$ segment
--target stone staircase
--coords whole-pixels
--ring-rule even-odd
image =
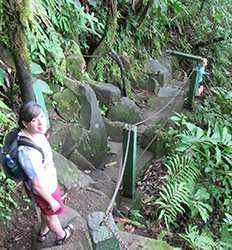
[[[65,192],[66,198],[66,206],[65,213],[60,218],[63,226],[71,222],[75,228],[74,236],[64,245],[60,246],[54,246],[55,237],[54,233],[50,233],[47,241],[43,243],[38,243],[36,240],[36,236],[38,231],[39,225],[34,226],[34,230],[31,250],[37,250],[41,249],[50,250],[63,250],[92,250],[97,249],[114,250],[118,249],[114,247],[100,248],[93,245],[91,239],[87,225],[87,216],[96,211],[105,211],[109,203],[115,187],[116,181],[118,175],[119,161],[121,154],[121,143],[111,142],[110,148],[112,153],[103,165],[102,168],[87,174],[79,170],[77,166],[58,153],[54,152],[54,159],[57,169],[59,182]],[[168,250],[174,249],[164,242],[162,242],[123,232],[119,234],[129,247],[130,250],[142,249],[153,250]],[[143,164],[150,161],[153,156],[147,152],[147,156],[145,153],[142,160]]]
[[[54,158],[57,169],[59,183],[63,188],[66,198],[66,208],[65,213],[61,218],[62,224],[73,223],[75,230],[73,237],[64,246],[53,246],[56,237],[51,233],[47,242],[40,244],[36,243],[35,236],[32,241],[32,250],[42,249],[91,250],[119,250],[114,246],[104,248],[94,245],[91,239],[87,224],[87,217],[94,212],[99,211],[104,212],[108,206],[116,185],[122,152],[122,140],[121,136],[124,122],[115,121],[105,121],[107,128],[107,135],[111,137],[115,141],[109,141],[108,146],[110,152],[106,158],[96,170],[79,168],[73,163],[58,153],[54,152]],[[141,145],[140,137],[144,134],[147,129],[153,128],[156,124],[167,120],[171,115],[175,111],[181,110],[184,100],[184,91],[181,91],[177,98],[162,112],[154,115],[154,113],[158,111],[169,102],[178,92],[183,83],[180,82],[178,86],[169,86],[160,88],[157,95],[151,95],[148,101],[149,107],[139,111],[141,120],[151,117],[152,119],[138,127],[139,144],[137,148],[137,171],[140,175],[144,168],[150,163],[154,156],[151,152],[145,152]],[[120,236],[128,246],[130,250],[174,250],[175,248],[171,247],[165,242],[136,235],[124,232],[120,232]],[[38,230],[38,224],[35,228],[34,236]],[[154,136],[148,136],[148,142]],[[91,115],[93,115],[97,112],[92,112]],[[76,136],[75,141],[80,137]],[[108,132],[111,131],[112,135]]]

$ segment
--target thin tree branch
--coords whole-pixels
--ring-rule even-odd
[[[193,46],[195,50],[196,49],[200,47],[205,47],[212,44],[217,43],[224,41],[230,40],[232,38],[230,37],[214,37],[216,38],[212,38],[206,41],[201,41],[197,43]]]

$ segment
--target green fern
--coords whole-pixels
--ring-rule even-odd
[[[155,202],[155,204],[159,205],[160,212],[159,215],[159,219],[164,221],[167,228],[169,229],[170,224],[175,224],[176,219],[178,214],[181,214],[185,212],[185,207],[190,207],[192,194],[195,185],[196,179],[201,175],[200,171],[195,163],[189,155],[179,156],[180,155],[175,155],[168,158],[165,164],[167,168],[167,176],[164,177],[165,182],[161,189],[159,195],[161,196]],[[200,206],[195,209],[202,214],[204,219],[207,218],[207,210],[200,202],[194,204]]]
[[[168,174],[169,175],[164,178],[169,182],[183,183],[189,184],[194,183],[197,178],[201,173],[197,166],[191,157],[187,155],[182,156],[176,155],[173,157],[169,157],[166,162],[165,165],[166,166],[168,170]]]
[[[186,183],[168,183],[162,187],[160,193],[160,198],[158,198],[155,202],[155,204],[158,204],[160,209],[159,220],[164,220],[165,223],[167,228],[169,229],[169,225],[175,223],[177,215],[182,214],[185,210],[183,206],[184,205],[188,205],[190,195],[189,194],[189,190],[185,184]]]
[[[187,229],[185,234],[180,235],[183,239],[187,241],[191,248],[191,249],[204,250],[223,250],[223,243],[219,241],[215,241],[211,235],[209,233],[205,232],[200,233],[199,230],[196,225],[189,225]]]

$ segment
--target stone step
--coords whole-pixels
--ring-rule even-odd
[[[153,155],[151,152],[147,151],[144,152],[144,149],[137,145],[137,155],[136,160],[137,172],[137,176],[139,176],[144,168],[149,164],[150,164],[152,159],[153,159]],[[118,158],[119,160],[122,154],[122,143],[111,141],[109,145],[112,153],[116,154]]]
[[[59,217],[62,224],[63,225],[67,225],[68,223],[72,223],[75,229],[75,230],[70,240],[67,241],[64,245],[58,246],[54,246],[55,238],[55,234],[51,232],[50,234],[49,232],[48,238],[45,242],[41,243],[39,243],[36,239],[37,234],[39,227],[39,225],[35,226],[34,231],[32,242],[32,250],[38,250],[42,249],[47,250],[93,250],[92,245],[87,226],[86,221],[77,211],[69,207],[65,207],[65,211],[63,215]]]
[[[86,219],[89,214],[96,211],[105,211],[110,201],[109,197],[101,191],[91,187],[86,187],[78,190],[74,188],[70,191],[68,195],[68,199],[67,204],[68,202],[69,206],[78,211],[78,213],[83,217],[81,218]]]
[[[163,241],[145,237],[134,234],[127,233],[127,232],[120,231],[120,236],[122,239],[127,245],[129,249],[130,250],[181,250],[180,248],[176,248],[171,246],[165,242]]]

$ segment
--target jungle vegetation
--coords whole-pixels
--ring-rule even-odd
[[[45,82],[53,92],[65,87],[65,78],[70,78],[93,84],[97,81],[112,82],[119,85],[124,95],[128,95],[133,99],[133,91],[130,87],[135,84],[139,73],[142,69],[144,59],[149,56],[157,57],[168,48],[198,55],[208,58],[208,96],[191,115],[177,114],[172,119],[174,126],[168,131],[171,148],[165,162],[167,172],[160,190],[160,197],[153,201],[157,210],[154,216],[154,222],[158,222],[166,232],[178,232],[192,249],[231,249],[232,217],[232,129],[231,106],[232,92],[231,85],[232,63],[232,0],[198,0],[194,1],[182,0],[110,0],[106,1],[92,0],[0,0],[0,48],[1,52],[0,69],[0,144],[2,144],[4,136],[16,123],[16,113],[19,103],[34,99],[32,85],[38,79]],[[4,173],[0,171],[1,188],[0,193],[0,219],[10,219],[11,210],[17,209],[17,204],[11,196],[16,184],[5,177]],[[192,61],[178,61],[178,66],[183,68],[188,74],[192,67]],[[184,213],[187,218],[183,228],[179,229],[177,222]]]

